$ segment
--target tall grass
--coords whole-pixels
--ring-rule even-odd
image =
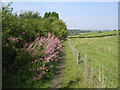
[[[113,36],[111,37],[94,38],[91,38],[87,39],[89,38],[82,39],[78,38],[74,39],[71,39],[73,43],[74,43],[76,47],[81,53],[81,55],[87,54],[88,57],[92,59],[92,58],[94,59],[108,68],[115,73],[117,73],[118,65],[117,66],[118,62],[118,40],[117,36]]]
[[[96,69],[96,70],[92,72],[97,73],[96,71],[101,72],[100,70],[101,70],[101,66],[97,65],[99,64],[103,66],[102,67],[105,67],[102,69],[103,74],[109,79],[109,82],[111,82],[115,85],[111,86],[113,85],[109,86],[111,85],[108,86],[108,81],[105,83],[107,86],[108,87],[117,87],[118,83],[118,77],[117,79],[118,75],[118,37],[116,36],[112,36],[110,37],[93,38],[87,38],[83,39],[79,38],[73,38],[71,39],[72,41],[75,45],[78,50],[79,52],[80,50],[81,56],[81,60],[84,60],[84,55],[87,55],[88,61],[88,67],[91,68],[92,68],[92,67]],[[113,75],[114,73],[115,75],[115,76]],[[100,86],[103,87],[105,86]]]
[[[69,47],[70,41],[68,40],[65,44],[65,50],[66,54],[65,61],[65,69],[63,72],[63,81],[59,86],[59,87],[68,88],[104,88],[113,88],[118,86],[118,50],[118,36],[116,35],[113,36],[107,37],[87,38],[70,38],[70,39],[75,46],[75,47],[80,53],[80,58],[83,62],[79,64],[77,64],[77,57],[75,56],[74,55],[72,50],[70,46]],[[84,66],[85,60],[85,56],[87,56],[87,63],[88,75],[89,76],[85,77],[85,64]],[[101,81],[101,74],[105,74],[103,75],[110,80],[105,80]],[[93,76],[91,76],[91,68],[92,70]],[[102,67],[100,66],[98,65],[102,65]],[[114,73],[115,75],[111,74]],[[88,33],[89,35],[91,34],[89,33]],[[117,76],[117,77],[115,76],[116,74]]]
[[[73,54],[73,53],[69,44],[71,43],[68,41],[66,41],[65,44],[65,64],[64,65],[65,69],[61,72],[63,73],[63,77],[61,79],[64,81],[60,84],[59,84],[58,88],[88,88],[93,87],[91,85],[87,85],[86,82],[83,77],[83,71],[82,67],[84,66],[79,66],[77,63],[76,58]]]

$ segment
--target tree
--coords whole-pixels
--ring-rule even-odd
[[[102,31],[98,31],[98,33],[102,33]]]
[[[59,19],[59,17],[58,13],[54,12],[47,12],[45,13],[43,18],[53,17],[57,17],[55,18]]]
[[[58,13],[54,12],[52,12],[52,16],[55,17],[59,19],[59,17]]]
[[[25,18],[41,18],[40,13],[38,12],[26,11],[22,13],[18,16]]]
[[[51,13],[52,12],[47,12],[44,14],[44,18],[46,18],[50,17]]]

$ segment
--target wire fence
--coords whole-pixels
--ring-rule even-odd
[[[91,85],[93,86],[91,87],[100,88],[117,88],[118,86],[118,81],[119,77],[118,73],[114,73],[103,65],[98,62],[94,59],[93,58],[91,59],[87,57],[89,56],[85,55],[83,56],[85,57],[81,57],[80,53],[81,54],[78,50],[77,50],[75,46],[69,38],[68,38],[70,46],[75,57],[76,57],[77,63],[78,65],[82,66],[83,72],[82,71],[84,78],[84,80],[87,81],[88,84]]]

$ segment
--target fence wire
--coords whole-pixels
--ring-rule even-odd
[[[81,58],[80,53],[76,48],[75,46],[69,38],[68,39],[69,43],[73,53],[76,58],[77,64],[81,65],[82,64],[83,66],[83,72],[82,72],[84,76],[84,79],[91,81],[90,83],[91,83],[93,87],[98,88],[98,87],[101,88],[116,88],[118,87],[118,83],[119,75],[115,73],[114,73],[107,68],[103,65],[98,62],[94,59],[92,58],[91,62],[95,63],[91,65],[89,61],[88,62],[88,58],[86,54],[84,57],[84,60],[83,61],[85,62],[81,63],[79,62],[81,62]],[[94,65],[96,64],[97,66]],[[88,78],[89,76],[89,79]]]

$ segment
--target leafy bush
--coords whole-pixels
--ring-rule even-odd
[[[44,18],[53,17],[55,17],[59,19],[59,17],[58,13],[54,12],[46,12],[44,16]]]
[[[20,14],[19,15],[15,14],[12,13],[13,8],[10,8],[11,3],[9,3],[9,4],[5,6],[4,4],[2,7],[2,49],[3,55],[2,53],[3,65],[3,87],[23,87],[26,82],[28,81],[30,82],[26,84],[32,83],[32,77],[34,81],[35,80],[39,80],[41,78],[49,78],[52,76],[57,64],[57,56],[58,58],[60,52],[62,49],[62,43],[61,41],[66,39],[67,35],[67,32],[65,23],[61,20],[59,19],[59,15],[55,12],[48,13],[51,14],[42,18],[38,12],[27,11]],[[17,82],[20,81],[21,81],[21,83]]]
[[[27,12],[22,12],[19,16],[23,18],[41,18],[40,13],[39,12],[35,12],[35,13],[31,11],[25,11]]]
[[[57,56],[62,49],[62,44],[60,40],[61,39],[56,38],[58,37],[51,36],[50,32],[48,35],[48,37],[40,37],[38,36],[35,41],[29,44],[30,45],[26,44],[25,43],[24,49],[30,52],[31,55],[35,58],[33,62],[32,63],[34,64],[34,68],[33,68],[36,73],[37,73],[37,77],[34,77],[33,80],[39,80],[45,73],[49,74],[47,72],[49,71],[50,73],[50,70],[53,66],[54,68],[54,62],[57,61]]]
[[[98,33],[102,33],[102,31],[98,31]]]

